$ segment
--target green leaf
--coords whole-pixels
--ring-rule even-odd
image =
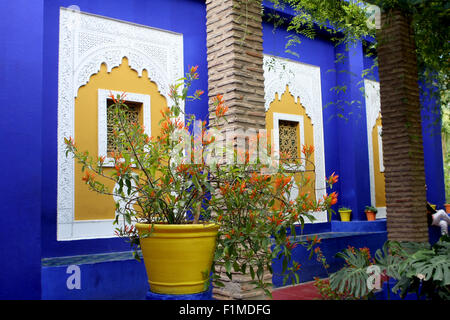
[[[227,260],[224,265],[225,267],[225,269],[227,273],[231,273],[232,269],[231,271],[232,267],[232,262],[229,260]]]

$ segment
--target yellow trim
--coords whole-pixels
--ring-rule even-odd
[[[385,188],[385,181],[384,172],[380,172],[379,144],[378,141],[378,127],[382,126],[381,113],[376,121],[375,125],[372,129],[372,135],[373,157],[374,173],[375,195],[375,207],[386,207]]]

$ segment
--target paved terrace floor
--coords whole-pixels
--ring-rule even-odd
[[[313,285],[314,281],[311,281],[297,285],[274,289],[272,293],[273,297],[273,300],[316,300],[320,299],[320,295],[317,288]]]

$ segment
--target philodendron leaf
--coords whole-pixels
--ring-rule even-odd
[[[225,269],[227,273],[231,273],[232,269],[231,271],[232,267],[232,262],[229,260],[227,260],[224,265],[225,267]]]

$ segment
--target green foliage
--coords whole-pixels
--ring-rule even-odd
[[[356,0],[343,1],[339,0],[270,0],[276,8],[284,10],[289,9],[293,10],[295,16],[290,20],[283,18],[283,22],[277,22],[277,27],[282,24],[287,24],[287,30],[311,39],[315,37],[317,30],[324,30],[331,36],[336,45],[344,44],[347,48],[357,41],[366,42],[367,37],[376,37],[376,30],[369,22],[373,13],[368,5],[377,5],[381,11],[400,10],[410,17],[414,35],[419,76],[422,84],[422,94],[429,95],[442,103],[434,105],[434,113],[439,112],[439,105],[443,108],[448,108],[449,100],[449,84],[448,77],[450,66],[450,42],[448,38],[450,31],[450,2],[446,1],[416,0],[370,0],[366,1]],[[348,106],[353,107],[352,103],[339,99],[331,104],[337,105],[338,118],[348,119],[344,110]],[[291,47],[301,43],[301,38],[292,42],[292,37],[286,45],[288,51],[298,56],[298,50],[294,51]],[[375,64],[369,69],[363,71],[363,77],[367,77],[377,65],[377,61],[375,57]],[[376,52],[377,42],[368,44],[371,52]],[[265,14],[271,17],[269,21],[276,21],[280,15]],[[334,87],[335,91],[342,91],[345,86],[341,84]],[[344,57],[336,56],[336,64]]]
[[[336,257],[344,259],[346,264],[342,269],[330,275],[330,288],[341,294],[349,294],[357,298],[367,298],[371,293],[367,285],[367,280],[370,275],[366,272],[368,267],[373,264],[373,259],[371,258],[369,250],[366,248],[361,248],[356,251],[354,247],[349,247],[343,251],[336,254]]]
[[[377,211],[378,211],[376,207],[368,206],[366,206],[365,209],[365,211],[371,211],[375,213],[377,213]]]
[[[293,31],[308,38],[314,38],[317,29],[325,30],[335,37],[335,40],[341,43],[348,42],[353,42],[371,34],[370,30],[367,26],[367,14],[362,8],[367,5],[360,0],[344,1],[303,0],[286,0],[282,1],[276,0],[271,0],[275,7],[283,9],[289,8],[296,13],[288,25],[288,31]]]
[[[292,250],[301,242],[293,241],[296,237],[295,223],[303,225],[306,219],[315,220],[314,212],[328,210],[334,197],[325,197],[325,201],[317,201],[311,194],[303,191],[308,189],[310,181],[306,175],[310,173],[304,171],[296,173],[287,170],[281,165],[277,173],[272,175],[262,174],[264,166],[260,162],[252,163],[244,160],[241,165],[233,164],[217,168],[213,174],[217,183],[218,192],[212,194],[209,206],[218,215],[212,218],[220,225],[217,248],[215,255],[215,269],[223,270],[231,280],[234,273],[250,274],[253,284],[262,289],[269,295],[272,283],[264,277],[267,272],[272,273],[272,263],[274,259],[279,259],[282,264],[283,283],[295,284],[299,282],[299,276],[300,264],[292,258]],[[304,160],[307,164],[312,154],[309,148],[304,148]],[[292,200],[292,192],[295,185],[299,191],[299,196]],[[221,283],[220,274],[216,274],[213,279],[220,287]],[[295,166],[299,165],[301,160],[299,159]],[[294,174],[298,179],[294,181]]]
[[[450,238],[444,234],[434,246],[430,248],[426,246],[418,247],[412,249],[406,245],[401,243],[392,243],[392,252],[402,258],[396,266],[396,271],[399,275],[398,282],[393,288],[393,292],[399,292],[402,297],[411,292],[416,292],[419,298],[423,297],[434,300],[450,300]]]
[[[317,289],[320,295],[322,300],[358,300],[348,292],[341,293],[337,290],[331,288],[330,283],[328,279],[321,279],[316,277],[314,280],[314,285]]]
[[[398,280],[391,292],[398,293],[404,298],[409,292],[415,292],[419,298],[423,297],[434,300],[450,300],[450,238],[445,235],[432,247],[426,243],[404,242],[386,242],[381,249],[377,250],[372,259],[367,248],[356,250],[351,247],[335,255],[345,260],[346,264],[342,269],[330,275],[330,289],[335,290],[337,294],[349,294],[357,298],[367,298],[374,294],[367,287],[368,267],[373,265],[379,268],[380,272],[390,278]]]

